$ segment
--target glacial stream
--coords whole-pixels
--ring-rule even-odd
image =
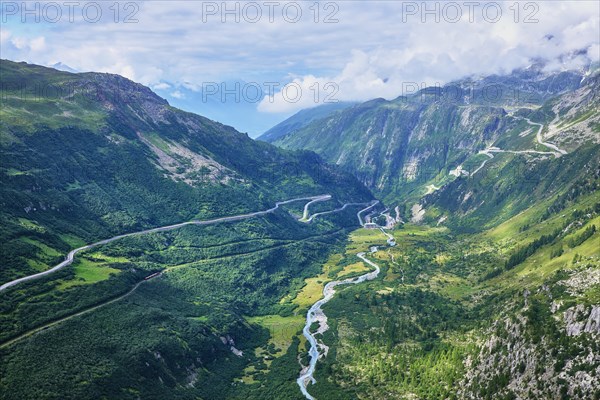
[[[319,348],[320,346],[315,336],[318,334],[322,334],[328,329],[327,322],[327,318],[322,309],[322,306],[332,299],[335,293],[335,287],[343,285],[356,284],[375,279],[379,275],[380,271],[379,266],[366,258],[364,252],[356,254],[360,259],[367,264],[375,268],[375,270],[358,277],[350,278],[338,281],[333,281],[326,284],[323,291],[323,298],[313,304],[307,313],[306,323],[303,329],[303,334],[310,344],[309,357],[310,358],[309,365],[302,370],[297,381],[301,391],[306,398],[310,400],[316,399],[308,392],[307,387],[309,383],[315,384],[314,372],[320,355]],[[310,333],[310,327],[315,322],[319,322],[319,329],[314,333]],[[360,211],[357,215],[361,224],[364,225],[360,216],[361,213],[367,210],[375,205],[376,203]],[[373,247],[373,251],[377,251],[377,247]],[[387,232],[385,236],[391,237]]]

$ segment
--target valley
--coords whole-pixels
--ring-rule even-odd
[[[1,60],[0,67],[3,83],[0,136],[2,145],[2,187],[0,193],[3,209],[0,333],[1,398],[162,398],[233,397],[263,389],[231,387],[231,383],[251,364],[264,365],[263,358],[251,353],[252,348],[266,346],[269,330],[247,320],[269,314],[291,315],[293,307],[279,304],[278,299],[299,288],[357,224],[346,203],[369,203],[373,196],[352,177],[325,164],[315,154],[286,152],[254,141],[231,128],[173,108],[146,88],[116,75],[66,73],[38,66]],[[298,222],[296,203],[327,199],[340,210],[310,223]],[[45,85],[56,89],[46,97],[22,95]],[[300,394],[294,378],[289,380],[288,393]],[[26,116],[35,104],[39,113],[34,121]],[[288,372],[296,376],[299,368],[293,367]],[[53,98],[55,92],[66,96]]]
[[[598,279],[594,278],[600,265],[600,238],[595,231],[598,224],[600,171],[597,72],[585,77],[583,88],[574,87],[531,106],[511,108],[507,114],[500,104],[458,106],[458,110],[481,113],[466,126],[455,128],[454,105],[414,98],[369,102],[330,114],[273,140],[281,147],[311,149],[354,174],[378,196],[388,209],[375,211],[369,217],[386,225],[391,217],[382,214],[394,207],[398,215],[393,230],[361,242],[363,252],[388,242],[396,245],[372,254],[382,273],[373,281],[344,289],[308,314],[321,322],[326,314],[326,328],[305,326],[324,354],[301,383],[312,382],[306,398],[349,399],[363,398],[432,399],[600,398],[598,390]],[[558,126],[570,126],[560,119],[565,114],[575,115],[582,137],[574,129],[568,142]],[[394,147],[417,158],[415,164],[400,164]],[[571,90],[589,97],[578,104],[561,100],[577,96]],[[351,257],[357,246],[349,244],[339,257]],[[446,105],[451,114],[432,117],[427,108],[443,114]],[[395,192],[389,182],[396,181],[405,193]],[[317,355],[317,345],[310,343],[311,361]],[[419,112],[420,122],[402,111],[413,112]],[[432,158],[446,153],[443,164]],[[498,116],[490,126],[489,111]],[[353,241],[370,231],[352,234]],[[401,132],[408,132],[408,144]]]
[[[405,225],[392,231],[398,245],[373,254],[382,271],[380,278],[361,287],[348,288],[332,299],[324,310],[328,317],[329,332],[321,338],[330,350],[315,374],[318,383],[310,393],[316,398],[346,399],[388,396],[392,398],[490,398],[520,396],[539,398],[594,398],[596,384],[584,383],[587,378],[595,382],[597,345],[590,342],[598,330],[572,335],[569,331],[569,310],[581,303],[582,326],[597,327],[596,313],[597,280],[563,292],[568,283],[593,273],[599,266],[598,239],[591,236],[587,244],[572,248],[565,244],[599,221],[596,213],[578,229],[565,235],[550,245],[544,246],[520,266],[487,270],[518,246],[518,242],[527,242],[557,223],[563,226],[573,223],[556,215],[537,227],[519,231],[520,224],[534,217],[541,207],[511,220],[490,231],[475,235],[455,235],[446,228],[428,228]],[[559,361],[535,346],[548,346],[547,339],[555,342],[566,359]],[[475,363],[478,376],[465,375],[471,369],[465,360]],[[595,201],[589,196],[578,204],[583,210]],[[567,250],[559,258],[550,254],[561,245]],[[535,315],[529,311],[532,303],[539,307]],[[563,361],[570,367],[565,373],[562,369]],[[546,314],[543,324],[536,320]]]
[[[308,392],[307,387],[308,383],[315,384],[314,372],[318,361],[321,355],[319,348],[323,349],[323,356],[326,357],[328,348],[322,344],[318,343],[315,335],[323,335],[327,329],[327,318],[322,310],[322,306],[332,299],[335,293],[335,287],[343,285],[358,284],[368,280],[373,280],[379,275],[380,269],[378,265],[365,258],[365,253],[361,252],[356,255],[361,261],[376,269],[375,270],[354,278],[350,278],[340,281],[332,281],[326,284],[323,290],[323,298],[312,305],[308,311],[305,325],[303,329],[303,334],[310,344],[310,348],[309,352],[310,360],[309,365],[302,370],[300,376],[297,381],[300,388],[305,397],[310,400],[314,399]],[[370,205],[356,213],[360,223],[364,227],[360,215],[374,206]],[[311,328],[314,323],[318,323],[319,327],[313,334]],[[371,253],[377,252],[377,247],[373,247]]]
[[[275,399],[279,400],[326,399],[600,399],[600,138],[598,106],[599,69],[550,73],[533,67],[506,75],[467,79],[408,96],[305,110],[254,140],[228,126],[175,108],[148,88],[117,75],[94,73],[73,74],[31,64],[0,61],[3,82],[0,135],[2,188],[0,292],[0,396],[4,399]],[[487,83],[506,89],[500,98],[480,100]],[[59,97],[35,92],[40,85],[54,88]],[[462,95],[450,103],[445,95],[456,89]],[[533,96],[509,97],[517,88]]]

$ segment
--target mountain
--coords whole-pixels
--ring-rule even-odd
[[[44,246],[63,252],[71,247],[64,235],[71,235],[87,242],[119,233],[201,217],[205,218],[267,208],[279,200],[296,196],[329,193],[342,200],[370,198],[368,192],[350,176],[339,172],[325,164],[316,155],[306,152],[290,153],[251,139],[233,129],[202,117],[175,109],[147,88],[116,75],[90,73],[72,74],[36,66],[3,61],[1,67],[3,83],[2,125],[0,129],[3,183],[0,196],[3,212],[2,251],[6,256],[0,275],[2,281],[35,271],[45,265],[44,254],[30,261],[24,255]],[[25,243],[22,233],[35,234],[42,231],[39,243]]]
[[[594,399],[600,397],[600,364],[596,356],[600,350],[600,151],[596,145],[591,162],[578,165],[584,171],[572,180],[566,179],[559,170],[576,161],[562,156],[560,165],[542,164],[553,169],[538,176],[554,193],[544,199],[538,183],[526,199],[527,184],[519,183],[522,176],[512,176],[512,190],[520,194],[511,204],[518,208],[525,201],[524,209],[512,217],[501,207],[490,206],[468,233],[455,227],[461,222],[447,223],[435,219],[415,224],[407,222],[385,232],[395,238],[396,246],[385,246],[387,236],[372,230],[355,231],[346,250],[332,256],[332,260],[351,258],[355,251],[366,251],[369,245],[379,245],[378,251],[370,255],[370,259],[382,267],[381,277],[371,282],[351,286],[337,294],[326,306],[328,330],[321,339],[328,352],[319,363],[315,384],[309,388],[314,398],[349,399],[372,398],[407,399]],[[426,207],[455,203],[454,194],[462,193],[458,184],[448,189],[440,188],[438,198],[427,200]],[[483,190],[503,192],[507,181],[499,182],[505,168],[477,183]],[[461,208],[446,215],[457,220],[471,216]],[[500,220],[491,228],[485,228],[486,218]]]
[[[530,151],[545,152],[548,157],[555,151],[555,145],[565,152],[575,151],[582,143],[600,143],[598,103],[598,70],[587,75],[580,71],[569,71],[551,74],[544,73],[539,67],[534,66],[529,69],[516,71],[509,75],[460,80],[441,87],[426,88],[415,94],[389,101],[378,99],[354,106],[306,126],[276,140],[272,143],[286,149],[310,149],[354,175],[392,206],[409,199],[416,201],[433,188],[442,186],[459,175],[464,176],[475,171],[488,156],[482,154],[486,149],[507,151],[528,151],[523,157],[540,159]],[[542,137],[537,138],[538,123],[543,125]],[[540,144],[544,140],[553,141],[548,145]]]
[[[327,117],[336,112],[347,108],[355,104],[354,103],[344,102],[338,102],[336,103],[330,103],[307,109],[304,109],[295,114],[284,121],[274,126],[256,139],[271,143],[304,127],[314,121]]]
[[[1,283],[49,269],[77,248],[72,263],[43,277],[0,288],[0,399],[256,399],[305,400],[298,384],[317,399],[600,399],[600,135],[597,69],[548,74],[540,64],[508,75],[466,79],[392,100],[377,99],[322,115],[316,108],[300,114],[276,130],[278,148],[203,117],[178,110],[144,86],[112,74],[75,74],[3,60],[0,117]]]
[[[76,70],[65,64],[61,62],[59,62],[49,65],[49,67],[55,69],[66,72],[75,73],[80,72]]]
[[[342,111],[285,135],[273,143],[289,149],[311,149],[355,175],[386,202],[366,217],[388,227],[382,232],[367,229],[355,231],[345,249],[330,257],[331,263],[351,262],[357,251],[371,252],[368,258],[382,268],[378,279],[343,289],[326,304],[327,329],[318,337],[326,355],[319,359],[314,385],[309,385],[309,393],[316,398],[339,399],[383,398],[396,399],[600,399],[600,345],[600,116],[599,95],[600,75],[598,69],[547,74],[535,66],[509,75],[464,80],[390,101],[376,99]]]
[[[280,201],[330,193],[329,208],[347,202],[367,203],[373,197],[353,176],[325,163],[314,152],[281,150],[270,144],[256,141],[230,127],[175,108],[146,87],[116,75],[97,73],[74,74],[44,67],[1,60],[0,73],[2,77],[0,119],[1,283],[50,269],[62,261],[71,250],[83,247],[71,265],[45,276],[0,290],[0,398],[9,399],[181,398],[231,398],[233,380],[252,364],[269,371],[265,356],[253,352],[257,347],[272,355],[279,350],[269,347],[269,329],[256,317],[266,315],[274,319],[292,315],[297,306],[279,303],[281,298],[302,287],[304,280],[315,274],[331,252],[343,245],[350,230],[355,229],[357,205],[310,223],[298,221],[307,200],[292,202],[251,218],[244,214],[271,209]],[[144,230],[184,222],[242,215],[227,222],[195,223],[168,230]],[[118,235],[142,232],[85,248],[89,244]],[[264,398],[264,389],[256,388],[254,398]],[[292,379],[287,389],[297,395],[297,387]]]

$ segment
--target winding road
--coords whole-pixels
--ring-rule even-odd
[[[307,387],[309,383],[316,384],[314,374],[318,360],[321,355],[320,348],[323,349],[323,356],[326,356],[328,348],[323,344],[319,343],[316,338],[316,334],[322,334],[328,329],[327,322],[327,318],[321,307],[331,300],[335,293],[335,288],[342,285],[357,284],[369,280],[375,279],[380,274],[380,267],[376,264],[366,258],[364,251],[356,254],[363,262],[373,267],[375,270],[357,277],[327,283],[323,290],[323,298],[313,304],[307,312],[306,321],[303,331],[304,336],[310,344],[309,356],[310,358],[309,365],[303,368],[297,380],[297,383],[306,399],[311,400],[316,400],[308,391]],[[364,226],[361,214],[369,210],[380,202],[374,201],[368,206],[356,213],[357,217],[361,226]],[[319,322],[319,328],[312,334],[310,330],[312,323]],[[383,231],[382,231],[388,238],[388,244],[394,237]]]
[[[189,225],[208,225],[226,222],[237,221],[263,215],[274,212],[282,205],[298,201],[304,201],[309,200],[310,202],[321,201],[332,197],[329,195],[319,195],[315,196],[297,198],[276,202],[275,206],[267,210],[207,220],[193,220],[181,223],[144,230],[115,236],[111,238],[102,240],[70,251],[64,261],[48,270],[10,281],[0,286],[0,292],[19,283],[39,278],[53,273],[69,265],[74,261],[75,255],[82,251],[118,240],[123,238],[148,234],[152,233],[168,231]]]
[[[303,222],[312,222],[316,217],[326,215],[328,214],[340,212],[344,210],[348,207],[353,206],[368,205],[372,204],[371,202],[365,203],[367,202],[363,202],[361,203],[345,203],[342,207],[332,210],[323,212],[319,212],[314,214],[307,218],[303,218]],[[305,210],[309,210],[306,207]]]
[[[564,155],[568,153],[566,151],[559,148],[555,145],[547,142],[543,142],[542,135],[541,133],[543,129],[543,124],[533,122],[528,118],[522,118],[525,120],[531,125],[535,125],[539,126],[539,128],[536,134],[536,139],[538,143],[555,151],[561,154],[559,155],[555,154],[557,158],[561,155]]]
[[[2,290],[26,280],[37,278],[55,271],[68,265],[74,260],[74,256],[79,252],[99,245],[109,243],[118,239],[130,236],[169,230],[192,224],[203,225],[239,220],[274,212],[282,205],[298,201],[309,201],[305,206],[305,213],[308,209],[308,205],[318,201],[323,201],[331,199],[331,195],[320,195],[308,197],[296,198],[276,203],[275,207],[267,210],[252,213],[214,219],[203,221],[195,220],[183,223],[145,230],[128,234],[120,235],[85,246],[74,250],[68,253],[66,260],[42,274],[36,274],[10,282],[2,286]],[[161,276],[168,269],[151,275],[139,282],[126,293],[104,302],[61,318],[30,330],[20,335],[0,344],[1,349],[23,339],[73,318],[89,313],[105,306],[121,300],[133,294],[139,287],[143,283]],[[343,207],[331,211],[315,214],[303,222],[311,222],[315,216],[341,211],[349,206],[356,205],[363,205],[368,203],[346,203]]]
[[[536,133],[536,140],[539,144],[548,148],[553,151],[524,150],[503,150],[499,148],[491,146],[484,150],[479,151],[479,154],[487,155],[490,159],[494,158],[493,153],[501,153],[524,154],[553,155],[558,158],[569,153],[566,151],[551,143],[544,142],[542,136],[543,124],[538,123],[531,121],[529,118],[519,117],[517,118],[527,121],[530,125],[539,127]],[[479,167],[470,174],[471,176],[475,174],[485,166],[489,159],[485,159]]]
[[[342,211],[351,206],[368,204],[368,206],[358,211],[356,215],[361,226],[365,226],[361,215],[377,205],[379,201],[375,200],[368,203],[346,203],[340,208],[324,212],[316,213],[309,217],[308,212],[310,204],[331,199],[331,195],[320,195],[316,196],[304,197],[277,202],[274,207],[267,210],[244,214],[207,220],[196,220],[119,235],[78,248],[69,252],[65,260],[47,271],[14,280],[1,286],[0,291],[26,281],[38,278],[52,273],[71,264],[78,253],[82,251],[127,237],[167,231],[190,225],[205,225],[242,220],[274,212],[282,205],[298,201],[309,201],[304,207],[304,215],[302,221],[308,223],[318,216]],[[308,311],[305,325],[303,332],[311,346],[309,353],[310,357],[309,365],[303,369],[297,382],[302,392],[307,399],[315,400],[307,391],[308,383],[317,383],[313,375],[320,355],[319,348],[324,347],[326,356],[327,348],[323,344],[319,344],[315,336],[323,333],[328,329],[326,316],[321,307],[333,298],[336,286],[354,284],[374,279],[380,274],[380,267],[366,258],[363,251],[356,255],[365,263],[372,266],[374,270],[357,277],[326,283],[323,292],[323,298],[314,304]],[[59,319],[28,331],[1,344],[0,348],[4,348],[16,342],[71,319],[84,315],[105,306],[121,300],[131,295],[145,282],[158,277],[163,273],[157,273],[149,276],[139,282],[126,293],[102,303]],[[311,325],[319,320],[319,329],[314,333],[309,332]],[[381,230],[388,238],[388,244],[395,239],[381,228]]]
[[[304,222],[304,221],[308,222],[309,221],[308,217],[309,213],[309,206],[317,202],[326,201],[331,199],[331,195],[322,195],[309,202],[305,204],[302,217],[300,220]]]
[[[367,211],[372,208],[378,204],[379,204],[379,200],[375,200],[371,202],[371,205],[361,210],[357,213],[357,217],[359,221],[360,226],[364,226],[365,225],[362,219],[361,215],[362,213]]]

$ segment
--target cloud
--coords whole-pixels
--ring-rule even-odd
[[[294,79],[289,83],[283,86],[280,90],[275,93],[268,94],[258,105],[258,110],[262,112],[269,112],[282,113],[294,111],[300,109],[313,107],[320,103],[318,100],[320,90],[326,82],[319,81],[313,75]]]
[[[11,32],[7,29],[4,28],[0,26],[0,45],[5,43],[8,44],[8,42],[11,36]]]
[[[185,98],[185,94],[178,90],[177,90],[171,93],[170,92],[170,96],[175,98],[178,99],[183,99]]]
[[[30,47],[32,51],[40,51],[44,49],[45,47],[45,39],[42,35],[42,37],[38,37],[34,39],[32,39],[29,43],[29,47]]]
[[[42,36],[31,39],[29,39],[26,37],[15,37],[9,38],[12,36],[9,31],[7,38],[2,40],[3,41],[10,39],[10,43],[18,50],[28,52],[38,52],[45,49],[45,37]]]
[[[598,60],[600,29],[598,3],[579,3],[577,8],[563,2],[552,8],[549,3],[541,3],[536,16],[539,22],[530,24],[515,23],[515,16],[508,7],[512,4],[503,4],[502,15],[507,16],[494,23],[472,23],[465,15],[456,23],[441,22],[437,24],[423,23],[420,18],[407,29],[397,28],[405,34],[398,36],[395,43],[383,41],[376,47],[366,51],[352,50],[344,66],[335,74],[317,76],[308,74],[294,78],[293,84],[305,89],[317,82],[334,82],[339,89],[337,99],[341,101],[367,100],[377,97],[394,98],[404,93],[404,89],[417,85],[421,87],[445,83],[465,76],[509,73],[516,68],[527,67],[534,58],[547,61],[546,70],[551,71],[578,68]],[[306,103],[291,103],[279,92],[264,99],[259,105],[259,111],[277,113],[302,108]]]
[[[169,84],[165,82],[160,82],[160,83],[153,85],[152,88],[154,90],[163,90],[170,89],[172,86]]]
[[[367,7],[361,2],[320,2],[316,16],[312,2],[298,2],[302,9],[302,19],[294,23],[287,21],[283,12],[284,1],[274,10],[272,23],[264,6],[259,22],[251,23],[245,20],[255,14],[240,14],[238,23],[229,18],[224,24],[221,13],[207,14],[203,3],[176,1],[138,2],[139,9],[134,16],[138,23],[115,23],[110,5],[103,4],[104,17],[96,23],[91,23],[78,16],[76,22],[40,23],[21,24],[18,15],[4,24],[0,33],[2,57],[46,65],[59,61],[81,71],[94,71],[118,73],[160,90],[168,83],[176,93],[177,88],[198,91],[206,82],[253,81],[263,87],[272,81],[280,84],[277,91],[257,105],[260,112],[289,112],[315,104],[315,88],[318,83],[318,102],[322,102],[334,91],[323,89],[328,82],[337,85],[334,100],[365,100],[376,97],[392,98],[398,96],[407,82],[442,83],[469,75],[507,73],[515,68],[528,66],[532,58],[547,59],[550,69],[578,66],[590,59],[598,59],[598,45],[600,4],[595,1],[552,1],[530,2],[535,9],[525,9],[525,2],[491,2],[487,19],[498,3],[501,7],[501,19],[488,23],[484,10],[489,4],[482,1],[471,15],[460,1],[462,17],[453,22],[446,2],[428,2],[426,8],[439,7],[438,15],[427,15],[423,2],[370,1]],[[293,103],[287,95],[297,88],[302,90],[302,97]],[[588,49],[587,56],[564,57],[581,49]],[[337,22],[325,24],[324,19],[333,12]],[[407,6],[412,4],[419,8],[415,14],[408,13]],[[527,17],[537,19],[538,23],[524,23]],[[509,7],[520,6],[518,15]],[[119,18],[123,19],[126,14],[122,9]],[[219,8],[224,3],[214,2]]]

